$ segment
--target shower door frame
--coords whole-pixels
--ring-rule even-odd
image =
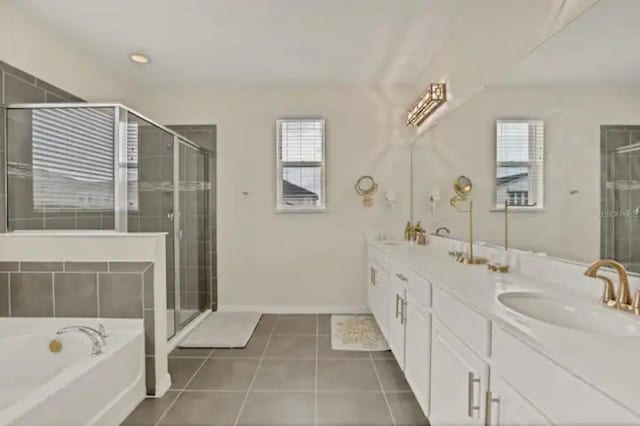
[[[181,145],[199,152],[204,156],[204,182],[209,191],[205,193],[204,211],[205,231],[207,232],[205,254],[210,243],[208,229],[210,178],[207,167],[209,159],[208,151],[187,138],[140,113],[120,103],[16,103],[3,106],[4,112],[4,141],[8,144],[8,110],[62,109],[83,109],[112,108],[114,112],[114,230],[102,230],[102,232],[128,232],[128,204],[127,145],[126,141],[128,121],[130,114],[173,136],[173,224],[174,234],[173,239],[174,257],[173,261],[174,279],[174,335],[198,315],[194,315],[182,324],[177,319],[176,311],[181,305],[180,251],[181,247],[180,228],[180,161],[179,150]],[[5,228],[7,233],[22,231],[9,229],[9,200],[8,191],[9,179],[5,179],[4,185],[5,197],[4,203],[5,215]],[[8,147],[5,146],[5,151],[3,160],[5,164],[5,175],[7,171]],[[205,272],[207,288],[211,291],[210,274]],[[203,269],[208,272],[208,255],[205,255]],[[87,230],[64,230],[68,232],[82,232]]]

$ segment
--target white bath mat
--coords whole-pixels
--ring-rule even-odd
[[[247,344],[261,316],[261,313],[253,312],[213,312],[199,324],[194,329],[178,346],[182,348],[244,348]]]
[[[331,345],[333,350],[358,351],[385,351],[390,349],[378,326],[372,315],[332,315],[331,320]]]

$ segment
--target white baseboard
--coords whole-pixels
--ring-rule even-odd
[[[220,305],[217,310],[227,312],[231,311],[240,312],[258,312],[270,314],[363,314],[370,313],[368,306],[364,305]]]
[[[156,381],[156,391],[155,395],[147,395],[148,398],[161,398],[169,389],[172,383],[170,374],[167,373],[162,379]]]

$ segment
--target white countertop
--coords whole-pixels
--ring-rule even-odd
[[[489,271],[485,265],[467,265],[458,263],[448,255],[447,239],[433,238],[428,246],[390,245],[374,241],[370,244],[396,261],[485,317],[535,348],[556,362],[626,406],[634,412],[640,415],[640,337],[615,337],[598,335],[557,327],[516,314],[507,309],[498,301],[497,296],[505,291],[529,291],[542,292],[567,300],[598,306],[599,301],[587,292],[576,291],[569,286],[561,286],[543,277],[535,277],[514,273],[500,274]],[[577,282],[584,281],[585,286],[596,285],[599,291],[602,287],[601,281],[579,275],[572,277],[574,289]],[[620,313],[612,310],[610,315],[624,315],[626,319],[630,314]],[[634,318],[640,323],[640,318]]]

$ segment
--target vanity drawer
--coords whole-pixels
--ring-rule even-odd
[[[490,321],[486,318],[437,288],[433,288],[433,313],[451,330],[468,345],[478,352],[481,355],[486,356],[490,355],[491,334],[490,336],[491,325]]]
[[[398,279],[404,282],[407,292],[416,303],[426,310],[431,307],[431,284],[404,266],[397,263],[394,263],[392,267],[392,274]]]
[[[495,327],[492,354],[492,373],[509,384],[554,424],[640,424],[640,418],[608,396],[555,363],[544,355],[499,327]],[[608,361],[604,360],[603,369]]]

